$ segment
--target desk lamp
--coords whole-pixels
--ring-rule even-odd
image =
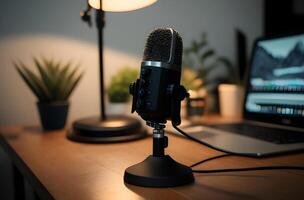
[[[148,6],[156,2],[158,0],[88,0],[88,8],[80,13],[82,20],[86,22],[91,26],[91,10],[92,8],[96,10],[96,24],[98,32],[99,58],[100,82],[100,116],[83,118],[73,122],[71,130],[68,131],[67,136],[71,140],[79,142],[101,143],[106,142],[117,142],[141,138],[145,136],[146,132],[139,120],[130,117],[118,115],[107,116],[105,112],[105,99],[103,67],[103,30],[105,23],[105,12],[121,12],[137,10]]]

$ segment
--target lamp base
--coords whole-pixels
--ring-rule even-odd
[[[76,121],[72,124],[72,128],[67,132],[67,138],[74,141],[88,143],[103,143],[120,142],[133,140],[142,138],[146,136],[147,134],[146,130],[143,127],[140,121],[134,118],[125,116],[117,115],[118,116],[112,115],[114,116],[108,116],[106,120],[100,120],[100,117],[90,117],[82,119]]]
[[[130,167],[125,170],[124,179],[125,182],[134,185],[146,187],[173,187],[188,184],[194,182],[194,177],[191,169],[188,167],[178,163],[169,156],[165,155],[166,156],[150,156],[146,158],[143,162],[136,164]]]

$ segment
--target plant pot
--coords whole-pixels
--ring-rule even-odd
[[[205,110],[206,102],[205,98],[201,97],[197,97],[193,98],[187,98],[186,108],[187,113],[187,117],[190,118],[194,118],[196,117],[200,119],[203,115]]]
[[[226,84],[220,84],[218,89],[219,89],[220,108],[220,112],[223,117],[231,117],[240,118],[242,115],[242,107],[243,103],[244,93],[243,87],[239,86],[240,85]]]
[[[58,102],[48,103],[38,102],[37,105],[39,111],[40,119],[42,126],[44,130],[52,130],[61,129],[65,126],[68,113],[69,106],[69,102]]]
[[[117,103],[109,102],[107,105],[107,114],[112,115],[127,115],[131,113],[131,106],[130,102]]]
[[[206,104],[204,114],[215,114],[219,112],[219,108],[218,93],[209,93],[203,98],[205,98],[205,102]]]

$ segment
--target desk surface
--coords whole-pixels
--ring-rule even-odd
[[[110,144],[85,144],[77,143],[67,140],[64,131],[58,131],[43,133],[38,127],[1,127],[0,143],[24,176],[25,176],[37,191],[39,196],[43,198],[90,200],[111,199],[299,199],[304,197],[304,172],[283,170],[279,171],[237,172],[210,174],[195,174],[195,184],[172,188],[145,188],[124,184],[123,179],[124,170],[129,166],[139,162],[146,158],[151,153],[152,142],[151,137],[133,142]],[[196,168],[206,169],[261,166],[270,165],[299,165],[304,166],[304,153],[258,159],[231,156],[212,161]],[[200,160],[217,155],[222,153],[210,149],[181,137],[169,134],[169,146],[166,150],[174,159],[186,165],[190,165]]]

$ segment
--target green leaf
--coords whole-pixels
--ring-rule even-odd
[[[56,98],[60,98],[61,96],[62,91],[64,90],[66,86],[65,85],[69,80],[67,79],[68,71],[69,73],[70,63],[68,63],[63,67],[61,67],[63,68],[59,70],[56,81],[54,89],[55,97]]]
[[[207,38],[207,34],[206,33],[202,33],[201,37],[201,41],[199,43],[199,48],[201,49],[208,44]]]
[[[42,65],[37,58],[33,58],[37,69],[38,69],[39,72],[43,82],[44,82],[44,84],[49,93],[52,93],[54,88],[54,83],[50,73],[48,73],[48,71],[42,67]]]
[[[199,45],[196,41],[192,41],[191,46],[191,51],[194,53],[198,53],[199,49]]]
[[[73,80],[75,79],[74,76],[75,76],[77,71],[78,71],[79,66],[76,66],[71,72],[67,73],[65,78],[64,78],[60,84],[61,84],[59,88],[58,99],[64,100],[66,97],[67,91],[65,90],[68,90],[72,84]]]
[[[84,74],[83,72],[79,74],[77,78],[72,81],[70,86],[68,87],[66,91],[63,99],[66,100],[67,100],[73,91],[74,89],[77,85],[83,76]]]
[[[35,85],[38,90],[40,91],[39,93],[44,96],[44,99],[48,99],[50,96],[49,92],[48,91],[40,78],[26,67],[25,65],[21,64],[21,67],[27,76],[28,77],[30,78]]]
[[[42,94],[41,93],[40,89],[38,88],[37,87],[31,78],[29,78],[29,77],[21,68],[18,64],[14,63],[15,68],[24,81],[31,90],[39,100],[44,100],[44,95]]]
[[[55,73],[55,77],[58,78],[57,75],[60,73],[61,63],[59,60],[56,64],[53,62],[52,63]]]
[[[55,83],[58,71],[60,66],[60,62],[56,63],[52,60],[47,59],[43,57],[41,58],[44,64],[44,65],[48,72],[50,79],[51,77],[52,82],[54,82]]]
[[[56,74],[55,73],[53,66],[51,62],[52,61],[50,61],[47,59],[43,57],[41,57],[41,61],[42,60],[45,67],[48,72],[49,76]]]
[[[217,60],[218,63],[222,63],[227,69],[229,74],[228,75],[230,79],[230,80],[232,83],[236,83],[238,84],[240,83],[240,79],[238,75],[236,70],[233,65],[230,61],[230,60],[224,57],[219,57]]]
[[[201,62],[204,63],[206,59],[207,59],[215,55],[215,51],[211,49],[208,50],[201,55],[200,58]]]

